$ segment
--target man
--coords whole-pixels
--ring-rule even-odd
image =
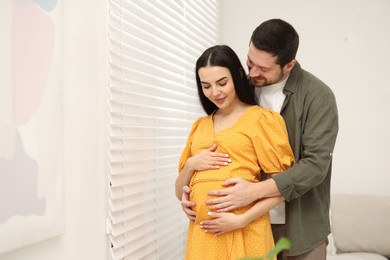
[[[293,27],[288,23],[279,19],[271,19],[260,24],[252,34],[247,59],[247,65],[249,69],[249,76],[259,95],[259,101],[261,105],[280,112],[284,119],[288,130],[290,144],[295,154],[296,163],[293,167],[264,181],[253,183],[237,178],[229,179],[222,184],[228,188],[209,192],[209,195],[220,197],[207,201],[211,210],[218,212],[211,214],[212,220],[205,220],[203,228],[209,232],[217,232],[227,211],[242,207],[257,200],[282,194],[286,202],[285,207],[285,223],[272,225],[275,241],[283,234],[292,241],[292,248],[284,253],[283,259],[316,260],[326,260],[326,253],[327,237],[330,232],[329,214],[332,155],[336,140],[338,129],[338,116],[336,103],[334,95],[330,88],[313,75],[301,68],[299,63],[295,59],[299,43],[299,36]],[[188,201],[189,188],[185,187],[183,191],[182,206],[189,219],[193,219],[196,213],[190,209],[194,204]]]

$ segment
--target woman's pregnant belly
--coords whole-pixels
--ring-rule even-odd
[[[208,175],[202,174],[198,174],[201,172],[198,172],[191,181],[190,185],[191,189],[190,198],[191,201],[195,202],[196,206],[193,208],[197,213],[197,215],[195,223],[199,223],[199,222],[211,218],[207,215],[209,211],[215,211],[209,209],[206,201],[218,197],[216,196],[209,196],[207,193],[212,190],[216,190],[228,188],[221,185],[227,179],[233,177],[228,174],[225,176],[220,176],[215,175],[211,178],[205,177]],[[232,211],[233,213],[237,214],[241,214],[247,210],[248,210],[251,205]]]

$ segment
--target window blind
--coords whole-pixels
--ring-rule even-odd
[[[109,0],[109,65],[110,70],[109,101],[110,132],[109,141],[109,195],[108,207],[110,251],[110,259],[183,259],[188,221],[181,209],[180,204],[174,194],[174,185],[177,174],[178,160],[193,122],[198,117],[203,115],[197,95],[194,71],[196,58],[206,49],[218,41],[218,0],[187,1],[183,0],[154,1],[136,0]]]

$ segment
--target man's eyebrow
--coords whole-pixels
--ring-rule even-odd
[[[253,64],[255,66],[265,70],[269,70],[270,68],[258,65],[254,64],[253,62],[249,57],[248,55],[247,57],[247,61],[248,59],[249,63]]]

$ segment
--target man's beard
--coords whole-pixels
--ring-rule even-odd
[[[272,85],[279,82],[284,78],[284,74],[282,70],[277,78],[278,79],[272,80],[267,80],[267,79],[262,77],[261,80],[255,81],[253,78],[249,77],[251,84],[256,87],[263,87],[267,86]]]

